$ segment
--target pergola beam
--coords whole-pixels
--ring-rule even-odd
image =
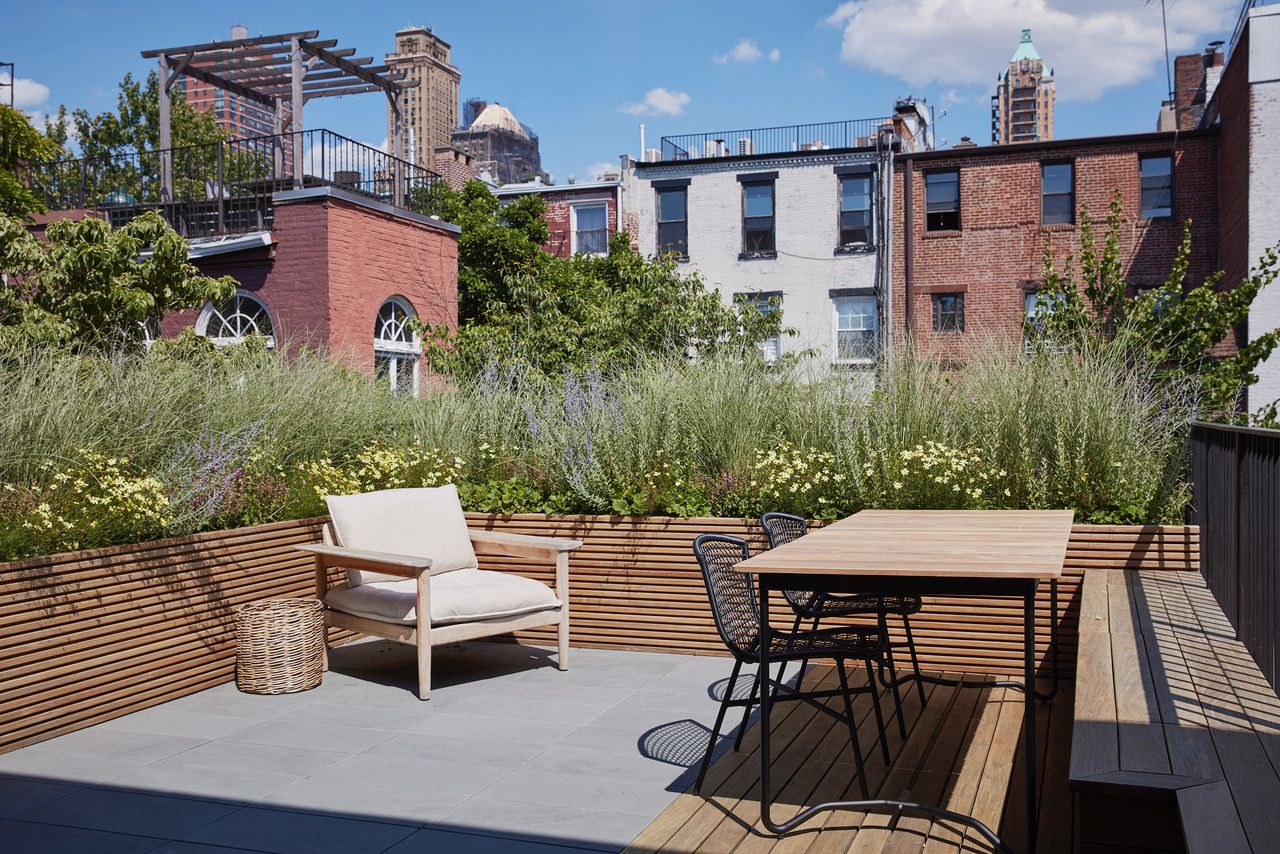
[[[156,58],[162,55],[180,54],[192,51],[198,52],[203,51],[232,49],[243,47],[250,47],[271,44],[282,44],[287,45],[294,39],[313,39],[319,34],[318,30],[291,33],[254,37],[236,40],[217,41],[169,48],[148,50],[141,53],[142,58]]]
[[[275,103],[273,99],[255,89],[224,78],[219,75],[208,72],[198,66],[188,65],[182,73],[213,86],[230,92],[270,108],[274,109]]]

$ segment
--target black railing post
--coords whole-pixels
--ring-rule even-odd
[[[226,233],[226,216],[224,192],[225,183],[224,176],[224,143],[218,142],[217,149],[216,176],[214,190],[216,197],[217,221],[217,232],[220,236]]]

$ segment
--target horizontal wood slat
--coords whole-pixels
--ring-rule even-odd
[[[318,541],[324,519],[308,519],[30,559],[0,564],[0,753],[202,690],[234,678],[234,609],[262,598],[310,595],[315,567],[310,556],[294,550],[295,544]],[[575,646],[723,655],[724,649],[716,635],[691,545],[698,533],[725,533],[745,537],[755,553],[766,546],[758,526],[751,520],[467,514],[473,528],[582,540],[584,546],[571,557],[572,642]],[[927,668],[1000,672],[1015,670],[1021,654],[1021,614],[1018,602],[947,597],[934,600],[911,622]],[[1198,569],[1200,535],[1195,527],[1163,526],[1129,527],[1075,526],[1066,559],[1067,575],[1061,584],[1065,671],[1072,673],[1080,575],[1088,568]],[[521,573],[551,584],[551,570],[516,558],[483,558],[483,567]],[[1040,597],[1038,650],[1047,651],[1049,615],[1047,588]],[[518,640],[554,644],[554,629],[519,632]],[[335,644],[354,637],[353,633],[330,630]]]

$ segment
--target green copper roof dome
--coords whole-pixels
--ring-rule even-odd
[[[1032,41],[1030,29],[1022,29],[1020,43],[1017,49],[1011,58],[1011,62],[1018,62],[1023,59],[1032,60],[1042,60]]]

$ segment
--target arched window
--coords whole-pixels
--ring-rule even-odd
[[[240,343],[253,334],[264,336],[269,347],[275,344],[271,317],[264,303],[250,293],[239,291],[230,298],[217,306],[207,303],[196,325],[196,332],[209,338],[217,347]]]
[[[378,313],[374,326],[375,377],[380,381],[388,383],[393,393],[417,395],[418,391],[418,373],[421,342],[411,323],[415,313],[412,306],[400,297],[392,297],[384,302]]]

